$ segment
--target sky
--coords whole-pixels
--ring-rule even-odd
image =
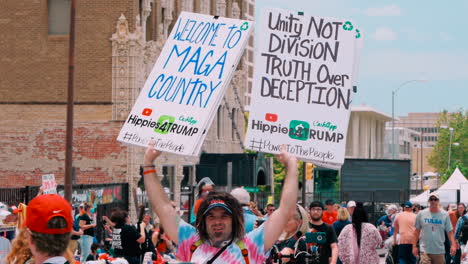
[[[468,111],[468,1],[463,0],[443,1],[389,1],[361,0],[357,1],[341,0],[256,0],[256,18],[261,7],[274,7],[304,12],[313,15],[351,20],[363,32],[364,42],[358,79],[358,91],[353,100],[353,104],[358,105],[365,104],[389,115],[392,113],[392,91],[399,89],[395,97],[395,116],[403,116],[411,112],[439,112],[443,110],[454,111],[461,109]]]

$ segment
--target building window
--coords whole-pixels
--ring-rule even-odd
[[[70,26],[70,14],[71,0],[48,0],[48,35],[65,35],[69,34]]]

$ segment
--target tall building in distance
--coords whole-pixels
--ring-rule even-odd
[[[429,148],[433,148],[436,143],[440,128],[438,124],[440,116],[440,113],[408,113],[408,116],[400,116],[395,122],[395,127],[402,127],[409,128],[413,130],[421,133],[422,141],[424,146]],[[421,141],[420,137],[416,137],[415,141]]]
[[[439,124],[440,113],[408,113],[408,116],[400,116],[395,121],[395,129],[400,128],[406,128],[418,132],[413,134],[411,145],[412,151],[411,150],[412,169],[413,173],[420,175],[422,171],[423,175],[428,172],[435,172],[435,169],[428,164],[428,159],[432,152],[433,148],[437,142],[439,132],[441,123]],[[392,126],[391,122],[387,123],[387,128],[391,132]]]
[[[412,153],[419,145],[420,133],[410,128],[400,127],[395,127],[394,132],[395,149],[395,153],[392,152],[393,130],[391,126],[386,128],[385,135],[385,152],[384,157],[387,159],[399,159],[412,160]],[[416,160],[412,163],[417,162]]]

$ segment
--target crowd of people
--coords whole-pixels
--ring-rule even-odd
[[[468,215],[464,204],[453,205],[442,209],[438,194],[430,194],[428,208],[421,210],[420,206],[408,201],[401,206],[391,205],[387,207],[387,214],[378,219],[376,223],[370,223],[365,207],[361,202],[349,201],[345,204],[337,204],[332,200],[311,202],[306,209],[297,203],[298,190],[297,159],[284,150],[277,156],[277,160],[286,166],[286,175],[278,208],[273,204],[267,204],[265,213],[259,210],[245,189],[237,188],[228,193],[215,191],[214,182],[205,178],[198,187],[199,197],[195,204],[194,217],[187,222],[183,220],[174,203],[170,201],[157,177],[154,162],[161,153],[155,149],[152,141],[144,156],[143,171],[145,186],[151,207],[158,218],[158,222],[151,218],[153,213],[141,206],[137,222],[132,223],[127,212],[117,208],[98,221],[104,226],[105,237],[101,244],[96,243],[96,229],[98,222],[93,206],[86,203],[80,204],[74,217],[71,205],[60,196],[55,194],[39,195],[17,212],[18,227],[16,235],[8,249],[0,248],[0,263],[48,263],[55,264],[88,263],[104,263],[108,262],[138,264],[151,262],[156,264],[173,262],[177,260],[192,263],[222,263],[271,264],[275,263],[364,264],[381,263],[377,250],[386,244],[393,254],[394,263],[461,263],[468,253],[468,247],[464,247],[468,239]]]

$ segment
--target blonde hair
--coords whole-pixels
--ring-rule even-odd
[[[29,260],[33,260],[34,258],[30,249],[28,234],[27,228],[21,228],[18,234],[12,242],[11,250],[5,259],[6,263],[14,263],[21,264],[25,263]],[[74,264],[75,262],[74,256],[72,252],[67,248],[63,255],[67,259],[70,264]]]
[[[19,232],[15,239],[12,242],[11,250],[7,256],[6,259],[6,263],[24,263],[28,260],[32,258],[32,254],[29,245],[28,237],[26,228],[22,228]]]
[[[337,215],[338,220],[343,221],[349,220],[350,215],[349,214],[348,210],[345,208],[341,207],[338,211],[338,217]]]

